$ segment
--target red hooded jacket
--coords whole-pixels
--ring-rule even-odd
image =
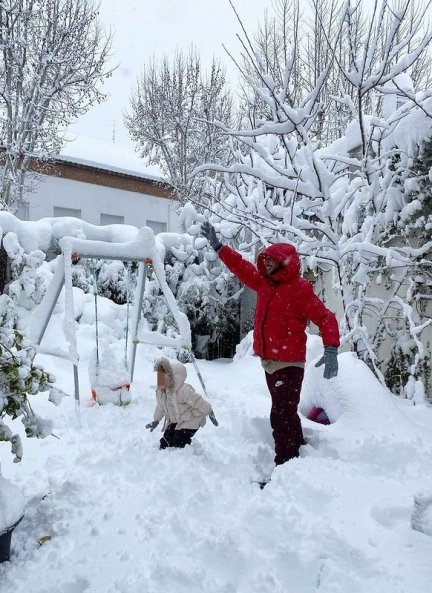
[[[306,357],[306,329],[309,319],[318,326],[325,346],[340,347],[338,323],[335,316],[314,293],[311,283],[300,276],[300,260],[296,250],[291,244],[278,243],[270,246],[258,254],[257,268],[228,246],[224,246],[217,252],[220,258],[242,283],[257,292],[257,300],[254,323],[254,350],[257,355],[266,359],[288,362],[304,362]],[[267,275],[263,259],[264,255],[283,263],[282,267],[270,276]]]

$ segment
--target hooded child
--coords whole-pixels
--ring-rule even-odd
[[[163,357],[155,363],[154,369],[157,373],[156,406],[153,422],[147,424],[146,428],[152,431],[157,427],[160,421],[164,419],[163,429],[164,433],[160,441],[160,449],[165,449],[169,447],[182,448],[191,443],[192,438],[199,428],[205,426],[207,415],[214,425],[218,427],[218,423],[210,405],[190,384],[186,383],[187,371],[185,365],[179,362],[173,362]]]

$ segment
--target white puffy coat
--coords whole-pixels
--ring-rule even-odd
[[[206,416],[210,413],[212,409],[209,403],[200,395],[195,390],[191,385],[185,382],[187,375],[186,367],[182,363],[168,361],[167,359],[161,359],[155,363],[155,370],[162,367],[164,371],[170,378],[170,387],[165,390],[161,389],[156,389],[157,404],[154,414],[154,420],[159,421],[165,418],[162,430],[165,430],[169,424],[176,423],[176,430],[185,429],[197,429],[205,425],[206,421]]]

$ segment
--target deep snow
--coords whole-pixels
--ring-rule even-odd
[[[33,406],[41,415],[55,420],[55,436],[41,441],[25,439],[23,461],[15,466],[6,446],[1,446],[2,473],[22,489],[26,502],[25,517],[14,533],[11,561],[0,566],[0,593],[185,593],[309,593],[313,592],[388,593],[428,593],[432,579],[432,537],[413,530],[410,523],[415,493],[432,491],[430,424],[432,420],[432,407],[416,406],[391,396],[380,387],[370,372],[349,353],[339,355],[340,373],[336,380],[322,380],[322,370],[308,363],[301,408],[305,413],[312,401],[325,406],[334,424],[327,427],[303,419],[308,444],[301,449],[301,457],[276,469],[264,491],[253,482],[271,467],[272,439],[268,420],[270,403],[259,359],[247,354],[237,360],[198,361],[220,427],[208,424],[198,432],[193,445],[183,450],[158,451],[159,429],[150,434],[143,426],[151,420],[155,404],[153,362],[158,354],[154,346],[139,346],[132,402],[128,407],[90,406],[87,367],[95,340],[90,302],[85,304],[77,336],[80,359],[82,406],[78,417],[72,396],[55,409],[43,394],[33,397]],[[41,346],[37,361],[56,374],[59,387],[73,393],[72,364],[62,355],[68,350],[61,332],[62,314],[60,303]],[[121,347],[120,307],[107,303],[99,332]],[[309,338],[309,361],[322,351],[319,338]],[[203,393],[193,366],[188,364],[188,380]],[[52,539],[40,546],[37,539],[49,535]],[[23,432],[18,420],[13,423],[16,430]]]

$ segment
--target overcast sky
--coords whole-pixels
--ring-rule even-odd
[[[128,107],[131,89],[142,69],[143,64],[153,56],[173,55],[178,47],[187,51],[192,44],[198,48],[204,66],[209,65],[214,55],[225,63],[230,80],[235,84],[237,78],[237,69],[224,50],[224,44],[235,57],[239,55],[241,47],[236,35],[242,32],[229,0],[100,0],[100,22],[113,33],[112,64],[118,66],[111,78],[106,81],[104,88],[110,97],[103,104],[93,106],[88,113],[70,128],[71,133],[112,142],[115,127],[115,142],[131,146],[127,132],[123,125],[123,113]],[[272,11],[272,0],[232,0],[249,35],[253,35],[267,8]],[[360,0],[364,10],[374,5],[374,0]],[[301,10],[307,10],[308,2],[301,2]]]
[[[131,88],[134,84],[143,64],[154,55],[174,54],[177,47],[187,49],[193,43],[199,50],[204,64],[209,64],[213,56],[221,58],[226,64],[231,78],[236,79],[235,67],[231,64],[222,47],[223,43],[238,55],[240,48],[236,35],[241,30],[228,0],[100,0],[100,20],[113,34],[113,57],[112,62],[120,65],[105,85],[105,90],[111,95],[105,103],[95,106],[70,129],[74,133],[108,141],[112,141],[114,125],[116,142],[122,144],[128,143],[128,136],[122,122],[122,113],[127,107]],[[236,7],[248,31],[253,32],[264,13],[265,9],[271,6],[271,0],[232,0]]]

